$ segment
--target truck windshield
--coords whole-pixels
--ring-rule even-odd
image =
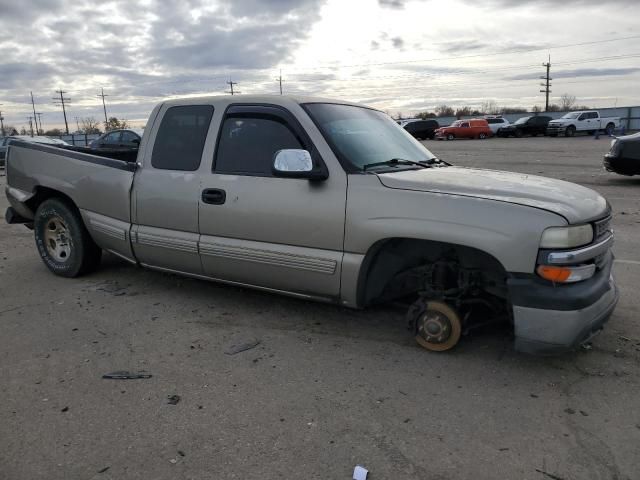
[[[514,121],[514,125],[526,124],[526,122],[532,117],[524,117],[520,118],[515,122]]]
[[[573,119],[578,117],[580,114],[580,112],[571,112],[573,113],[568,113],[562,116],[561,118],[569,119]]]
[[[435,160],[435,156],[387,115],[381,112],[367,108],[347,105],[319,103],[303,105],[337,155],[349,163],[357,170],[364,171],[364,166],[399,158],[415,162],[427,162]],[[405,169],[417,168],[410,164],[399,163],[385,167],[395,170],[400,168]]]

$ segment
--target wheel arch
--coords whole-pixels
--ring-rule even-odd
[[[506,268],[494,255],[476,247],[454,243],[433,240],[402,237],[391,237],[376,241],[367,251],[361,264],[357,280],[356,296],[357,306],[365,307],[371,304],[384,293],[385,288],[396,275],[405,269],[422,265],[436,260],[446,252],[454,252],[462,258],[465,265],[469,262],[473,266],[484,266],[502,276],[506,279],[508,274]]]
[[[52,188],[39,185],[35,187],[33,196],[32,196],[24,203],[34,214],[39,206],[45,201],[52,198],[58,198],[63,200],[71,205],[76,210],[78,214],[80,213],[79,208],[71,197],[59,190]]]

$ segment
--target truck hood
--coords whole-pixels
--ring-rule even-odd
[[[573,121],[575,121],[575,119],[555,119],[551,121],[550,120],[549,125],[560,125],[570,123]]]
[[[466,196],[512,203],[546,210],[562,216],[571,224],[580,223],[605,216],[609,208],[605,199],[593,190],[568,182],[538,176],[493,170],[459,167],[443,167],[378,174],[381,183],[388,188]]]

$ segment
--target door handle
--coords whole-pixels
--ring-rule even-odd
[[[202,201],[209,204],[220,205],[225,203],[226,199],[226,192],[221,189],[210,188],[203,190],[202,195]]]

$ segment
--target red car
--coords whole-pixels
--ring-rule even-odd
[[[448,140],[452,140],[456,138],[471,138],[484,139],[493,135],[486,119],[471,119],[469,120],[459,120],[447,127],[441,127],[435,131],[436,137],[439,141],[444,138]]]

